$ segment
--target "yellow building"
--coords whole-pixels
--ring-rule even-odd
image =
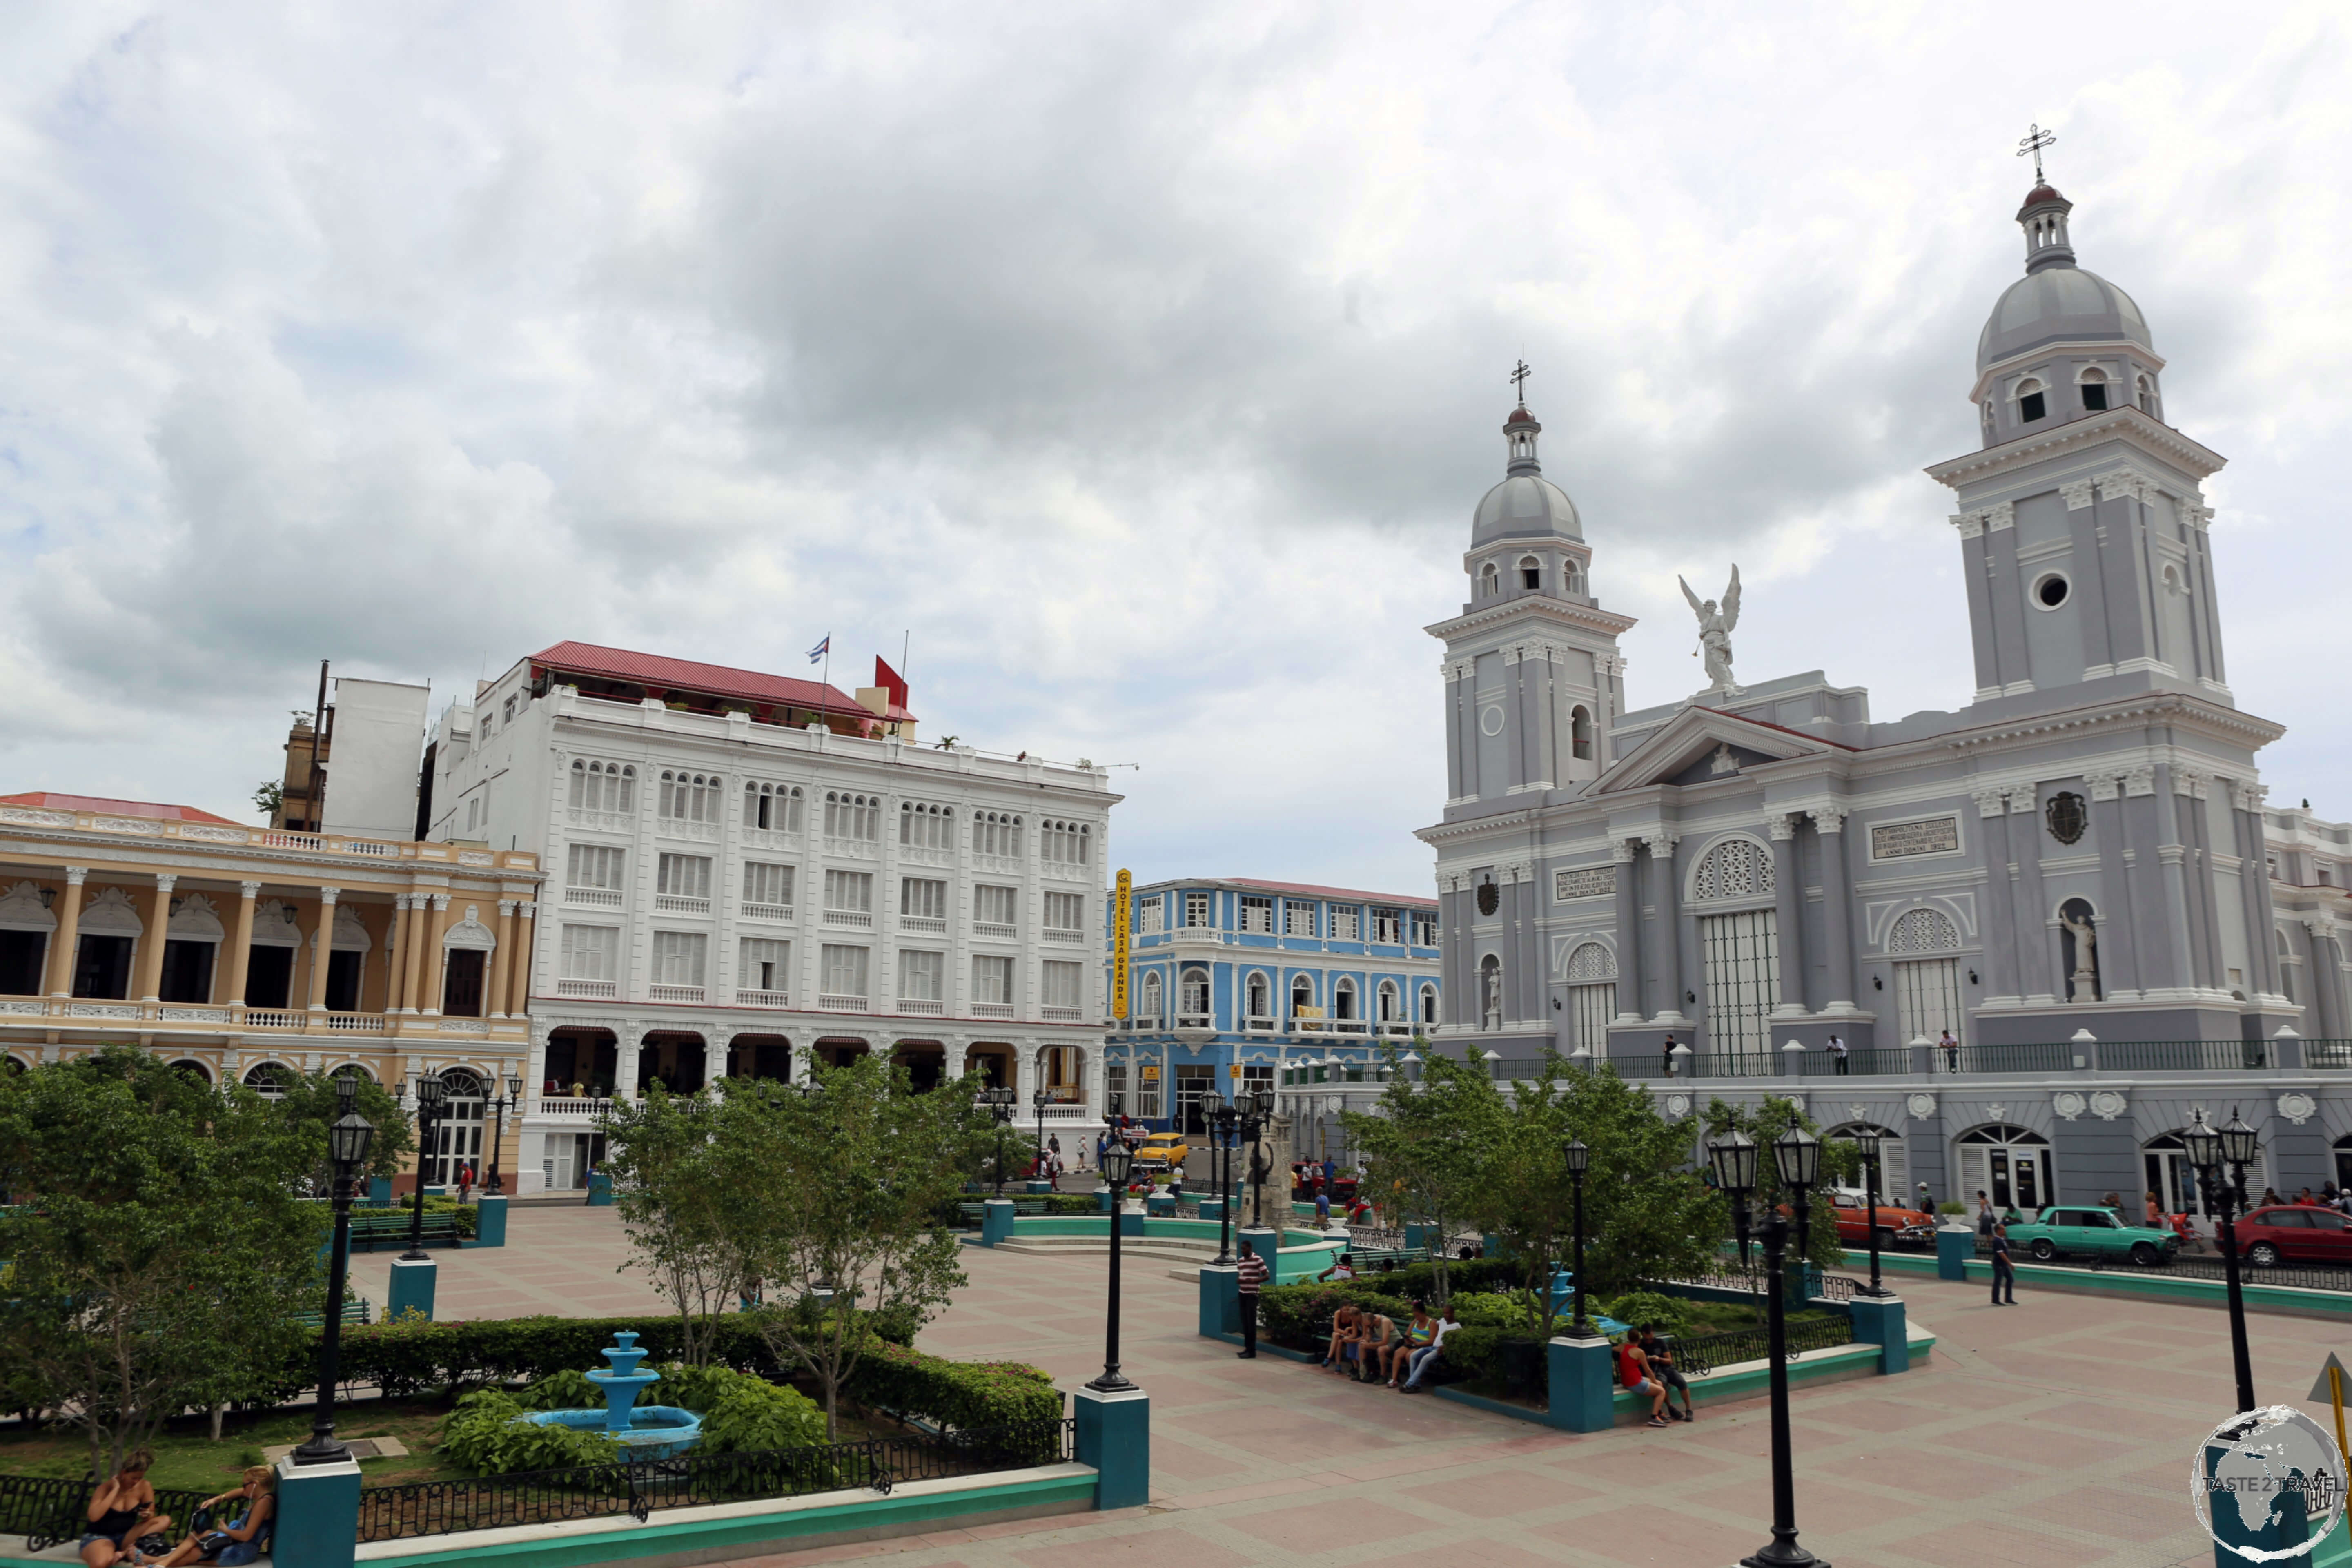
[[[505,1149],[485,1137],[488,1103],[520,1075],[529,1049],[527,962],[541,870],[531,853],[247,826],[190,807],[39,793],[0,796],[0,1048],[12,1070],[87,1053],[107,1043],[136,1043],[217,1081],[233,1077],[267,1091],[278,1068],[317,1072],[353,1065],[387,1087],[423,1071],[439,1073],[457,1089],[425,1173],[429,1183],[452,1180],[460,1161],[485,1175],[496,1153],[512,1188],[514,1118],[508,1114]]]

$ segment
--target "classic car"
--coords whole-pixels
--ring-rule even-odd
[[[2021,1251],[2042,1261],[2062,1256],[2126,1259],[2147,1267],[2170,1261],[2179,1254],[2179,1239],[2171,1230],[2127,1224],[2114,1211],[2097,1206],[2053,1205],[2042,1210],[2034,1222],[2008,1225],[2006,1233],[2012,1254]]]
[[[1135,1168],[1171,1173],[1181,1171],[1190,1150],[1185,1135],[1180,1132],[1168,1131],[1150,1134],[1135,1146],[1133,1163]]]
[[[2273,1267],[2284,1262],[2352,1264],[2352,1227],[2344,1215],[2329,1209],[2308,1206],[2282,1205],[2256,1209],[2235,1222],[2235,1232],[2242,1258],[2260,1267]]]
[[[1874,1212],[1882,1251],[1903,1247],[1927,1247],[1934,1246],[1934,1218],[1921,1211],[1881,1199]],[[1870,1236],[1871,1214],[1864,1194],[1836,1188],[1831,1192],[1842,1242],[1850,1247],[1867,1247]]]

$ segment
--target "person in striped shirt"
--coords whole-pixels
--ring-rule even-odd
[[[1237,1355],[1242,1359],[1255,1359],[1256,1353],[1259,1290],[1269,1278],[1269,1268],[1265,1259],[1256,1255],[1253,1243],[1244,1239],[1240,1241],[1237,1282],[1244,1348]]]

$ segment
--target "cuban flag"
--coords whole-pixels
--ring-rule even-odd
[[[830,639],[829,635],[808,652],[808,660],[813,663],[820,662],[829,652]]]

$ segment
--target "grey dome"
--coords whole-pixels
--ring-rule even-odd
[[[2045,343],[2064,341],[2127,342],[2154,353],[2150,332],[2137,306],[2123,290],[2093,272],[2074,266],[2057,265],[2032,271],[2009,287],[1996,304],[1982,331],[1977,354],[1978,372]]]
[[[1475,512],[1472,548],[1507,540],[1561,537],[1581,540],[1580,522],[1572,500],[1559,487],[1537,474],[1521,473],[1509,476],[1488,490]]]

